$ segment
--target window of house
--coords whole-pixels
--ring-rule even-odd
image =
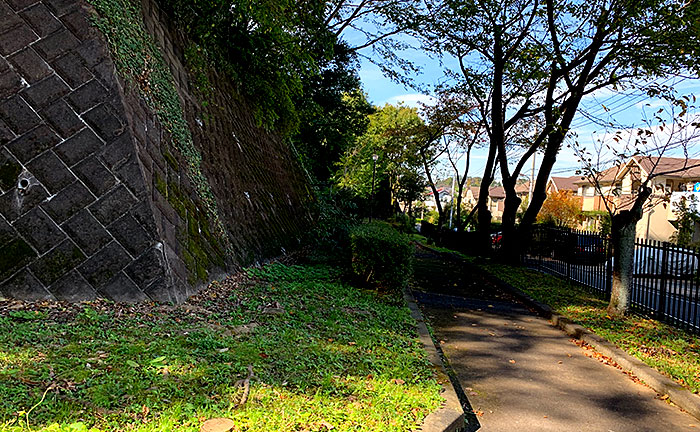
[[[641,181],[639,180],[633,180],[631,186],[631,191],[630,191],[632,195],[635,195],[639,193],[639,190],[641,185]]]

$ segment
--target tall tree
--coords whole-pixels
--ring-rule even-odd
[[[549,223],[562,227],[575,228],[581,214],[581,201],[579,197],[575,197],[569,190],[560,190],[549,194],[542,207],[537,218],[538,222]]]
[[[417,150],[427,181],[435,200],[436,208],[438,212],[438,226],[442,226],[446,219],[445,209],[440,201],[438,189],[434,171],[440,164],[441,160],[446,154],[449,161],[456,167],[454,158],[459,153],[470,155],[471,150],[479,138],[479,122],[474,120],[472,114],[474,106],[466,101],[463,94],[446,89],[438,91],[434,103],[422,105],[421,114],[425,121],[418,124],[413,128],[398,132],[411,137]],[[459,179],[460,195],[466,179],[466,174]]]
[[[423,123],[415,108],[411,108],[387,104],[369,116],[369,126],[365,134],[359,137],[355,145],[346,150],[337,166],[337,170],[334,178],[338,185],[351,191],[357,196],[367,198],[369,197],[373,187],[372,179],[374,179],[374,186],[385,183],[391,191],[391,199],[395,202],[400,184],[400,179],[404,176],[413,176],[420,167],[417,156],[416,143],[412,136],[402,133],[407,130],[413,130]],[[377,155],[377,161],[373,160],[372,155]]]
[[[574,0],[509,0],[483,1],[428,0],[429,19],[416,35],[422,39],[426,48],[436,54],[444,53],[456,59],[460,69],[447,72],[457,87],[464,90],[477,102],[490,142],[478,205],[479,227],[482,232],[488,229],[490,218],[485,202],[495,169],[499,171],[506,194],[503,222],[503,251],[516,255],[522,244],[520,237],[529,231],[546,197],[546,183],[583,97],[600,89],[636,80],[673,73],[696,66],[699,43],[697,30],[698,2],[681,3],[670,0],[596,0],[585,2]],[[521,202],[515,191],[517,179],[530,158],[541,148],[543,157],[531,200],[520,224],[520,230],[515,230],[516,214]],[[525,145],[525,150],[516,161],[509,160],[507,147],[514,144]]]

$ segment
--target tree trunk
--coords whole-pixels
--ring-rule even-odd
[[[634,243],[637,223],[642,217],[644,204],[651,194],[652,190],[645,183],[641,186],[631,210],[623,210],[611,217],[611,237],[613,248],[613,273],[611,297],[607,312],[612,316],[623,316],[628,313],[630,305],[630,298],[634,259]]]
[[[491,247],[490,240],[490,234],[492,214],[488,208],[489,189],[493,179],[493,172],[496,159],[497,147],[490,145],[487,160],[479,190],[479,196],[476,207],[477,217],[477,228],[479,243],[477,249],[485,253],[489,252]]]
[[[440,201],[439,193],[438,192],[434,181],[432,177],[430,168],[427,157],[424,150],[422,148],[419,152],[420,154],[426,176],[433,195],[438,213],[438,230],[441,229],[445,219],[444,210]]]
[[[515,224],[516,220],[516,214],[522,200],[517,196],[514,186],[514,181],[509,180],[504,182],[504,187],[506,195],[504,206],[504,211],[502,221],[502,240],[501,247],[499,251],[499,258],[502,262],[510,264],[518,264],[520,260],[520,254],[521,250],[520,246],[521,242],[518,235]]]
[[[630,289],[632,281],[634,250],[634,244],[637,222],[642,217],[636,217],[628,210],[619,213],[612,217],[612,226],[611,233],[614,258],[612,273],[612,285],[611,298],[608,307],[608,313],[612,316],[624,316],[628,312],[630,304]]]

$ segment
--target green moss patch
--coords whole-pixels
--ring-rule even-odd
[[[23,239],[15,239],[0,248],[0,280],[4,279],[20,268],[28,263],[32,258],[36,257],[36,254],[30,246]]]

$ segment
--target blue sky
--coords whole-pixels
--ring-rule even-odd
[[[660,101],[652,100],[645,96],[604,89],[584,100],[582,105],[587,107],[587,110],[602,117],[612,112],[618,122],[639,125],[644,112],[648,114],[655,111],[660,105]],[[414,89],[408,89],[384,76],[379,68],[366,59],[362,59],[359,74],[370,101],[379,106],[389,103],[395,105],[402,102],[406,105],[415,107],[420,102],[428,102],[431,98],[426,94],[417,93]],[[416,62],[422,69],[422,73],[414,77],[417,82],[429,85],[438,84],[443,78],[443,68],[437,60],[431,59],[419,52],[413,51],[401,55]],[[579,142],[591,148],[595,140],[607,136],[602,127],[595,124],[578,113],[572,125]],[[555,177],[573,175],[580,165],[575,154],[570,149],[562,149],[552,173]],[[677,82],[673,79],[666,84],[673,85],[682,94],[695,94],[700,96],[700,85],[698,80]],[[477,150],[473,154],[469,176],[481,176],[486,158],[486,152]],[[690,149],[691,156],[700,157],[700,145]],[[669,156],[681,156],[678,151],[665,154]],[[605,105],[609,112],[602,108],[601,104]],[[531,168],[531,161],[526,166]],[[526,175],[530,175],[529,168]],[[371,52],[365,52],[367,56]]]

